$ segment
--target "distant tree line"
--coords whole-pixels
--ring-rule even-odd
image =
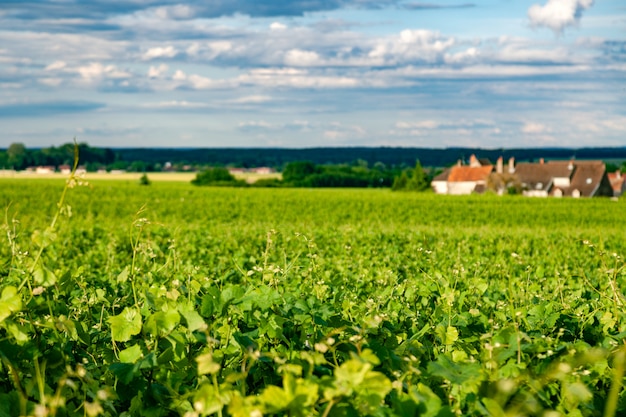
[[[56,147],[29,149],[22,143],[13,143],[5,150],[0,150],[0,168],[8,169],[23,170],[29,167],[36,166],[49,166],[72,165],[74,160],[74,143],[69,143]],[[116,162],[117,156],[113,150],[105,148],[97,148],[91,147],[84,143],[78,145],[81,164],[87,165],[94,170],[98,167],[103,167],[111,165]]]
[[[431,178],[418,161],[413,169],[399,169],[394,167],[390,168],[381,163],[375,164],[371,169],[365,161],[357,161],[351,164],[323,165],[315,164],[310,161],[295,161],[287,164],[282,173],[282,179],[263,179],[247,185],[244,181],[236,179],[226,168],[211,168],[198,173],[192,184],[197,185],[220,186],[286,187],[335,188],[391,188],[398,190],[423,191],[430,188],[430,182]]]
[[[229,173],[226,167],[254,167],[267,166],[282,172],[282,179],[261,179],[252,186],[264,187],[344,187],[391,188],[398,191],[420,191],[430,189],[430,183],[438,168],[449,166],[474,154],[495,161],[501,154],[505,159],[512,156],[519,161],[534,161],[542,157],[552,159],[603,159],[607,162],[607,171],[612,172],[619,168],[626,169],[626,148],[538,149],[487,150],[467,148],[434,149],[424,148],[365,148],[255,149],[236,149],[232,148],[210,149],[119,149],[92,147],[85,143],[79,145],[80,163],[89,171],[104,169],[147,173],[157,171],[190,171],[201,172],[193,183],[202,185],[250,186]],[[0,168],[20,170],[35,166],[51,166],[72,165],[74,156],[74,143],[69,143],[56,147],[27,149],[22,143],[13,143],[6,149],[0,151]]]
[[[373,188],[390,187],[393,183],[395,176],[399,174],[398,169],[394,168],[389,168],[384,164],[379,162],[370,168],[366,161],[360,160],[352,164],[322,165],[318,165],[308,161],[300,161],[288,163],[283,171],[283,182],[285,186],[300,187],[313,187],[318,188],[341,187],[354,187]]]
[[[247,168],[251,167],[266,166],[281,169],[291,162],[309,161],[317,165],[334,165],[350,163],[359,160],[366,161],[370,167],[379,162],[387,166],[412,167],[418,159],[424,167],[445,167],[453,165],[459,160],[467,161],[472,154],[495,162],[500,155],[506,160],[513,156],[517,161],[534,162],[541,158],[550,159],[597,159],[606,161],[615,160],[626,160],[626,147],[603,148],[533,148],[523,149],[435,148],[367,147],[347,147],[343,148],[316,148],[294,149],[268,148],[200,148],[152,149],[148,148],[114,149],[120,161],[142,161],[146,164],[162,165],[168,162],[181,165],[206,166],[234,166]]]

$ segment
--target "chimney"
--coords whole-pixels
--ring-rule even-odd
[[[511,157],[509,160],[508,165],[508,169],[511,174],[515,172],[515,161],[514,157]]]
[[[478,160],[474,154],[473,153],[470,157],[470,161],[469,162],[470,167],[479,167],[480,165],[479,161]]]
[[[463,160],[459,159],[458,158],[457,163],[456,165],[460,167],[461,165],[462,167],[462,161]]]
[[[539,162],[542,166],[544,163],[544,158],[540,158]]]
[[[568,170],[572,171],[574,169],[574,165],[573,160],[570,160],[569,164],[568,165]]]
[[[616,177],[617,179],[621,179],[622,175],[621,177],[621,170],[619,169],[617,170],[616,171]]]
[[[503,172],[503,158],[504,157],[500,156],[497,161],[496,168],[497,175],[498,174],[502,174]]]

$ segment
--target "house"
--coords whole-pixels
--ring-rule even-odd
[[[431,182],[431,186],[436,194],[448,194],[448,178],[450,174],[451,168],[447,168],[442,172],[433,178]]]
[[[613,191],[613,196],[618,197],[622,195],[626,186],[625,178],[619,169],[615,172],[606,174],[611,184]]]
[[[499,195],[512,192],[516,193],[521,190],[521,185],[518,178],[515,174],[515,160],[512,156],[508,161],[508,165],[505,169],[503,158],[499,157],[496,163],[496,168],[490,175],[487,184],[487,188],[495,192]]]
[[[35,168],[35,172],[38,174],[50,174],[55,172],[55,167],[53,166],[38,166]]]
[[[434,178],[431,185],[436,193],[441,194],[445,194],[458,195],[484,192],[487,187],[487,182],[490,175],[493,170],[493,166],[488,160],[479,160],[475,155],[471,155],[468,165],[462,165],[460,161],[457,165],[446,170]]]
[[[275,170],[269,167],[255,167],[257,168],[252,168],[250,171],[253,173],[263,175],[271,174],[275,172]]]
[[[232,175],[244,174],[248,171],[244,168],[228,168],[229,173]]]
[[[567,196],[576,198],[580,197],[613,196],[613,189],[606,173],[605,164],[601,161],[552,161],[546,162],[542,159],[537,163],[517,163],[514,168],[514,174],[520,183],[525,196],[542,197],[562,197]]]
[[[72,166],[66,164],[64,165],[60,165],[58,168],[61,173],[61,174],[68,175],[70,174],[72,170]],[[81,165],[82,166],[77,166],[75,173],[77,175],[81,175],[86,173],[87,171],[85,166]]]

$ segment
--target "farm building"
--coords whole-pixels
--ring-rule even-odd
[[[538,197],[575,197],[614,196],[614,188],[606,172],[605,164],[601,161],[552,161],[546,162],[542,159],[537,163],[521,162],[516,164],[514,158],[510,158],[506,169],[500,156],[495,166],[477,159],[473,154],[468,166],[458,164],[446,170],[433,179],[432,186],[435,192],[439,194],[462,194],[481,193],[488,189],[501,194],[510,189],[520,190],[525,196]],[[624,179],[620,186],[624,186]]]
[[[470,194],[474,192],[481,192],[486,189],[488,177],[493,170],[493,166],[489,161],[483,160],[479,160],[474,154],[470,158],[469,165],[463,165],[459,162],[456,166],[449,168],[433,179],[432,186],[437,194],[448,194],[455,195]]]
[[[613,189],[613,196],[618,197],[622,195],[626,186],[626,182],[624,176],[619,169],[615,172],[612,172],[607,174],[610,183]]]
[[[605,165],[602,161],[553,161],[545,162],[541,159],[539,163],[520,163],[515,166],[515,175],[521,184],[524,195],[528,196],[545,197],[549,196],[558,197],[575,197],[613,196],[613,190],[607,175]]]

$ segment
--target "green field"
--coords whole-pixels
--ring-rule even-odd
[[[625,361],[626,219],[624,201],[481,196],[451,197],[380,190],[350,190],[203,188],[184,183],[157,182],[143,187],[134,182],[96,181],[69,189],[61,206],[64,181],[1,179],[0,203],[6,210],[0,268],[0,417],[24,415],[49,416],[259,416],[263,415],[318,416],[374,415],[379,416],[626,416],[626,398],[622,389]]]

